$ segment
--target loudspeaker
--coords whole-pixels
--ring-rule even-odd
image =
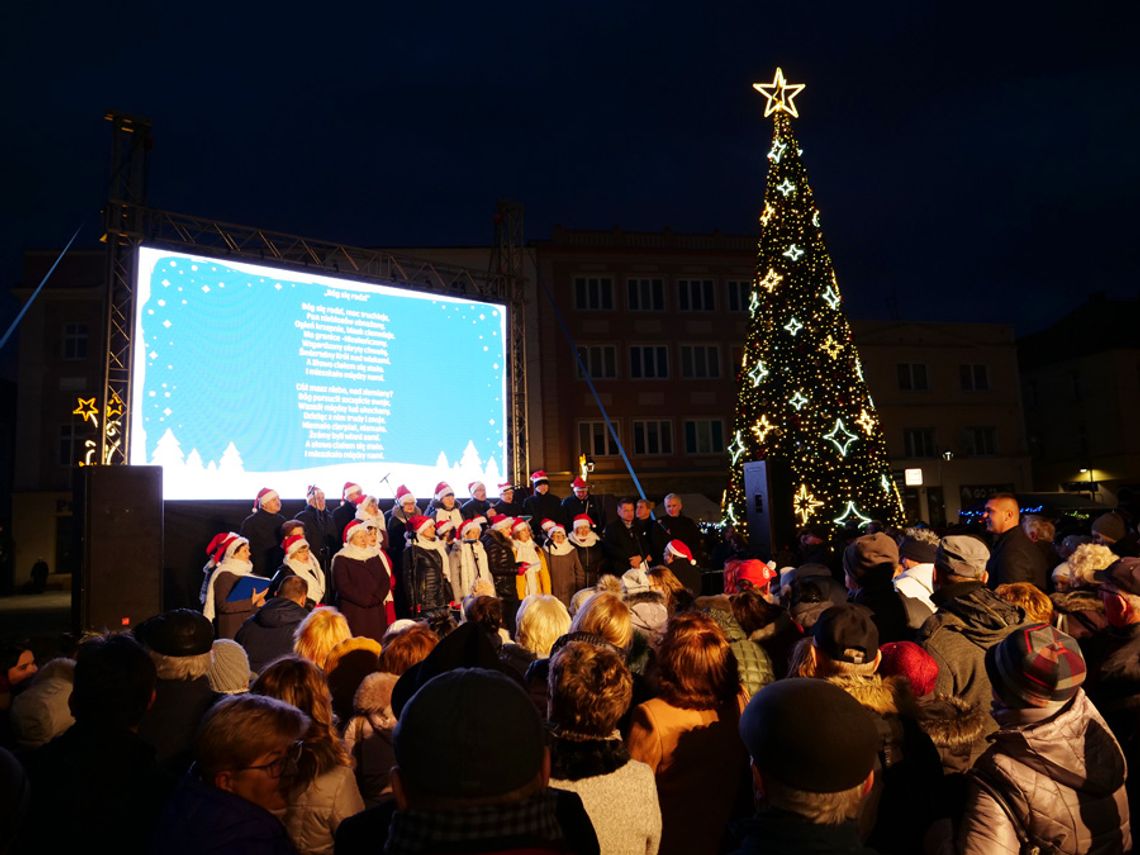
[[[73,577],[72,621],[76,631],[129,628],[162,611],[163,529],[162,468],[158,466],[94,466],[75,469],[73,502],[80,569]]]
[[[794,535],[794,523],[792,511],[792,493],[790,487],[787,465],[780,462],[763,460],[745,463],[743,468],[747,519],[751,535],[750,546],[766,558],[772,558],[779,547],[790,542]]]

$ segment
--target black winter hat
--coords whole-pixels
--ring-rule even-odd
[[[852,603],[831,607],[820,615],[813,628],[814,645],[830,659],[860,665],[874,662],[879,652],[879,633],[870,610],[862,605]]]
[[[211,652],[214,636],[213,624],[201,612],[188,609],[175,609],[147,619],[134,628],[134,635],[144,646],[159,654],[174,657],[184,657],[200,655]]]
[[[843,690],[823,679],[790,678],[770,683],[754,696],[742,714],[739,728],[741,737],[761,775],[793,788],[812,793],[836,793],[852,788],[863,782],[874,766],[881,741],[872,714]]]

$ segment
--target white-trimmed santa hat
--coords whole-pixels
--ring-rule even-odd
[[[530,479],[533,485],[549,481],[547,474],[544,470],[537,470],[531,474]]]
[[[252,509],[255,511],[264,506],[264,503],[275,498],[279,498],[279,494],[271,488],[265,487],[260,490],[257,495]]]
[[[589,516],[585,514],[578,514],[573,518],[572,527],[575,529],[584,526],[592,529],[594,525],[593,519]]]
[[[666,551],[680,558],[693,562],[693,554],[689,547],[680,540],[675,539],[668,542],[666,546]]]
[[[444,517],[436,520],[435,525],[437,535],[442,537],[450,531],[454,530],[455,526],[452,520],[448,517]]]
[[[450,495],[454,496],[454,491],[447,482],[441,481],[435,486],[434,499],[437,501],[441,501],[445,496]]]
[[[571,488],[575,490],[589,490],[589,484],[579,476],[574,479],[571,483]]]
[[[514,522],[510,529],[512,534],[523,527],[530,528],[530,523],[528,519],[524,517],[518,517]]]
[[[476,489],[481,488],[485,488],[484,482],[476,480],[471,482],[467,484],[469,495],[473,496]]]
[[[357,504],[363,499],[363,489],[359,484],[352,482],[345,482],[342,491],[342,499],[353,504]]]
[[[548,538],[552,537],[554,533],[559,532],[566,534],[566,530],[564,526],[555,522],[548,527],[544,524],[543,528],[546,533]]]
[[[423,515],[415,514],[408,521],[408,530],[413,533],[417,534],[421,533],[429,528],[434,528],[436,522],[431,518]]]
[[[548,518],[544,518],[541,522],[540,527],[544,533],[549,534],[551,528],[557,525],[556,521]]]
[[[350,541],[352,536],[358,528],[363,531],[367,531],[367,526],[364,521],[357,519],[353,519],[343,528],[343,542],[347,545]]]
[[[290,557],[297,552],[300,548],[309,546],[307,539],[301,534],[294,534],[285,538],[282,544],[286,557]]]
[[[406,485],[401,484],[397,488],[395,495],[396,502],[403,505],[405,498],[410,498],[414,504],[415,498],[414,494],[410,491]]]
[[[509,532],[514,526],[516,522],[515,518],[509,515],[500,515],[494,519],[491,525],[492,529],[504,532]]]
[[[515,487],[513,483],[509,481],[505,481],[497,484],[497,488],[501,493],[507,490],[514,491]]]
[[[460,526],[458,533],[460,537],[464,536],[469,530],[474,529],[478,532],[481,532],[483,523],[487,520],[481,516],[477,516],[470,519],[464,520]]]
[[[216,562],[220,562],[227,558],[232,557],[241,544],[248,544],[248,540],[237,533],[232,531],[220,533],[214,536],[207,547],[206,552]]]

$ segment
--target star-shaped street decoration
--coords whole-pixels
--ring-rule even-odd
[[[752,380],[753,387],[757,386],[770,374],[762,362],[758,360],[757,362],[749,372],[747,376]]]
[[[821,297],[828,305],[832,310],[836,309],[840,304],[841,298],[832,286],[829,286],[821,295]]]
[[[105,415],[108,420],[114,419],[123,415],[124,410],[122,401],[117,393],[113,393],[112,399],[107,405]]]
[[[775,288],[783,281],[783,276],[777,273],[773,268],[769,268],[763,279],[759,280],[758,285],[766,290],[770,293],[774,292]]]
[[[778,67],[771,83],[754,83],[753,87],[767,99],[764,115],[766,117],[777,111],[786,112],[793,117],[798,118],[798,112],[793,99],[805,88],[805,84],[789,84],[784,77],[782,69]]]
[[[742,441],[741,431],[736,431],[733,443],[727,449],[731,456],[732,464],[735,465],[743,454],[746,449]]]
[[[799,331],[803,328],[803,324],[794,317],[793,316],[783,328],[789,332],[794,338]]]
[[[786,198],[790,195],[795,192],[795,186],[789,179],[785,178],[781,184],[777,185],[776,190],[782,194]]]
[[[850,444],[858,438],[857,435],[847,430],[843,423],[841,418],[837,418],[834,428],[829,434],[825,434],[824,437],[833,443],[839,451],[841,455],[845,457]]]
[[[88,399],[82,398],[77,398],[77,406],[71,413],[81,416],[82,420],[86,422],[89,420],[94,424],[98,409],[95,402],[97,398],[93,397]]]
[[[821,346],[822,350],[833,360],[836,359],[844,347],[830,335],[828,336]]]
[[[775,140],[768,154],[769,159],[778,164],[782,156],[787,148],[787,144],[777,140]]]
[[[863,408],[856,422],[861,428],[867,436],[871,436],[874,429],[874,419],[867,409]]]
[[[887,475],[881,475],[881,485],[884,491],[889,494],[891,491],[891,485],[890,480]]]
[[[809,399],[803,395],[802,390],[797,390],[791,399],[787,402],[798,411],[809,402]]]
[[[849,521],[853,518],[858,520],[860,525],[871,521],[870,517],[868,517],[859,512],[853,501],[848,501],[846,508],[843,514],[832,521],[840,526],[847,526]]]
[[[761,443],[765,442],[767,434],[777,428],[768,419],[766,415],[762,415],[758,421],[753,426],[751,430]]]
[[[804,251],[795,244],[793,243],[781,254],[784,256],[789,258],[794,262],[804,255]]]
[[[809,492],[806,484],[801,484],[793,499],[794,511],[800,518],[801,525],[806,525],[811,516],[815,510],[824,504],[818,500]]]
[[[749,305],[749,311],[754,314],[756,310],[759,306],[759,299],[758,292],[752,290]]]

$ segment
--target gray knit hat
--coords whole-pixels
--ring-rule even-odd
[[[934,562],[937,569],[963,578],[980,580],[985,570],[990,557],[990,552],[984,543],[977,538],[969,535],[952,535],[942,539],[937,549]]]
[[[248,656],[244,648],[233,640],[223,638],[213,641],[211,663],[207,675],[211,688],[216,692],[227,695],[240,694],[248,691],[251,676]]]

